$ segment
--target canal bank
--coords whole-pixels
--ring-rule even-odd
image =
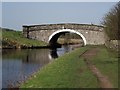
[[[17,31],[3,28],[2,31],[2,48],[5,49],[27,49],[31,48],[29,49],[37,48],[35,49],[40,48],[47,48],[50,46],[47,46],[48,44],[42,41],[35,40],[29,39],[23,36],[22,31]]]
[[[22,88],[100,88],[100,86],[98,82],[96,77],[95,76],[90,70],[86,64],[83,57],[80,57],[80,55],[84,53],[87,50],[96,47],[100,50],[99,51],[95,57],[90,60],[92,60],[91,62],[100,70],[102,74],[106,75],[110,81],[113,85],[113,87],[117,88],[118,86],[118,58],[117,53],[112,51],[112,53],[103,46],[85,46],[87,47],[82,47],[73,51],[74,52],[67,53],[64,55],[56,59],[44,67],[39,71],[35,74],[34,73],[33,77],[28,80],[19,87]]]

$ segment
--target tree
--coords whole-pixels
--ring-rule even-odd
[[[106,34],[107,34],[111,41],[112,40],[120,40],[120,2],[118,2],[104,17],[102,23],[103,26],[104,24]]]

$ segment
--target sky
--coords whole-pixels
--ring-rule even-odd
[[[2,27],[18,30],[22,31],[22,26],[24,25],[43,24],[47,24],[64,23],[71,23],[88,24],[95,24],[100,25],[101,22],[103,17],[117,2],[2,2]]]

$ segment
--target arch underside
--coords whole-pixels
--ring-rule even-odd
[[[60,36],[61,35],[67,33],[74,33],[80,36],[82,39],[84,43],[84,47],[86,44],[86,40],[84,36],[80,33],[74,30],[68,29],[61,29],[63,30],[59,30],[55,32],[51,35],[49,37],[49,41],[48,39],[49,44],[53,44],[57,43],[57,41]]]

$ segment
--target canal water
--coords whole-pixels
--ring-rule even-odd
[[[57,58],[67,52],[69,52],[73,50],[73,47],[69,45],[70,46],[62,46],[62,48],[58,48],[53,50],[51,49],[24,49],[20,50],[10,49],[4,49],[2,52],[2,88],[6,88],[17,87],[18,84],[24,81],[29,77],[36,72],[42,67],[46,65],[50,62],[56,58]]]

